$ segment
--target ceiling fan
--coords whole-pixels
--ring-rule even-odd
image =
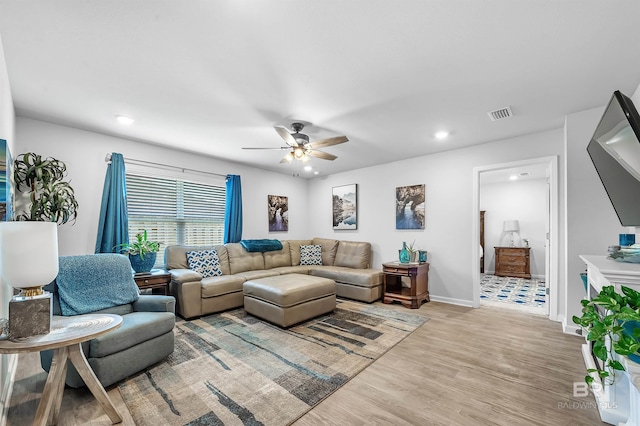
[[[304,128],[304,124],[299,122],[295,122],[291,125],[293,133],[287,128],[280,126],[273,127],[288,145],[277,148],[241,148],[243,149],[290,150],[279,163],[289,163],[296,159],[304,162],[308,161],[310,156],[326,160],[335,160],[337,156],[316,149],[340,144],[348,141],[347,136],[338,136],[324,139],[312,142],[309,141],[309,136],[299,132]]]

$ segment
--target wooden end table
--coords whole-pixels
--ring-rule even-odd
[[[119,327],[122,322],[122,316],[109,314],[87,314],[67,317],[53,316],[50,334],[19,339],[15,341],[5,339],[0,341],[0,353],[5,354],[36,352],[52,349],[53,353],[52,363],[34,419],[33,425],[57,424],[65,383],[68,363],[69,359],[89,389],[114,424],[122,422],[122,418],[89,365],[82,350],[81,343],[104,334]]]
[[[421,306],[423,301],[430,301],[428,287],[428,279],[429,263],[410,263],[390,262],[388,263],[383,263],[383,303],[389,304],[394,301],[400,301],[406,308],[417,309]],[[410,285],[409,287],[402,286],[402,277],[407,277]]]
[[[164,295],[169,295],[169,285],[171,281],[171,274],[163,270],[157,269],[146,273],[142,273],[134,274],[134,279],[140,290],[151,289],[153,294],[157,288],[162,291]]]

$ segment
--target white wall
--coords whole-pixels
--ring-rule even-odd
[[[204,156],[169,149],[153,145],[86,131],[22,117],[16,119],[16,132],[19,136],[16,152],[22,153],[32,151],[45,156],[52,156],[67,163],[68,176],[75,191],[79,206],[77,222],[72,225],[68,223],[59,227],[59,255],[89,254],[94,253],[102,192],[107,164],[104,160],[106,153],[117,152],[122,153],[124,157],[222,174],[236,174],[241,176],[243,199],[243,238],[270,238],[295,239],[308,237],[307,225],[308,217],[306,180],[249,167]],[[268,234],[267,194],[289,196],[289,232]]]
[[[372,242],[373,248],[373,267],[380,268],[382,262],[394,260],[403,241],[416,241],[416,245],[429,251],[430,272],[429,277],[429,287],[433,300],[441,300],[471,306],[473,299],[473,277],[471,268],[472,244],[472,224],[477,216],[473,214],[473,167],[562,154],[563,144],[563,131],[559,129],[551,131],[395,162],[314,179],[310,183],[309,215],[310,235],[322,237]],[[424,230],[395,230],[395,187],[422,183],[426,184],[426,226]],[[358,183],[358,229],[354,231],[333,231],[331,218],[331,201],[332,186]]]
[[[567,237],[566,265],[567,265],[565,280],[567,284],[566,288],[567,314],[564,324],[565,330],[571,331],[577,329],[570,319],[574,315],[579,315],[581,311],[580,300],[586,296],[578,274],[585,271],[585,266],[578,256],[582,254],[606,256],[608,246],[618,244],[618,234],[629,232],[629,228],[621,226],[604,188],[586,150],[587,146],[604,111],[604,106],[568,115],[565,122],[566,175],[566,225],[565,230]],[[632,97],[636,108],[640,107],[640,85]]]
[[[0,139],[6,140],[10,153],[15,153],[15,114],[4,53],[1,38],[0,39]],[[6,415],[6,404],[10,398],[12,374],[15,369],[17,362],[17,355],[0,355],[0,416]],[[4,286],[0,277],[0,318],[8,318],[8,304],[13,292],[5,284]],[[0,418],[0,423],[5,419]]]
[[[520,230],[519,235],[521,239],[529,239],[530,251],[530,264],[531,274],[536,277],[545,277],[545,225],[548,214],[546,208],[547,186],[546,179],[531,179],[494,183],[480,184],[480,209],[485,211],[485,272],[492,274],[495,270],[495,254],[494,247],[503,245],[505,234],[503,230],[503,221],[514,219],[519,220]]]

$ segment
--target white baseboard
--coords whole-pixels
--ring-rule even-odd
[[[471,301],[451,298],[432,295],[430,295],[430,300],[445,303],[462,306],[469,307],[473,307],[473,302]]]
[[[0,356],[0,375],[3,379],[0,385],[0,425],[5,425],[7,420],[9,406],[18,364],[18,354],[6,354]]]
[[[579,334],[581,327],[575,324],[567,324],[564,320],[562,323],[563,329],[563,333],[578,336],[582,335],[580,334]]]

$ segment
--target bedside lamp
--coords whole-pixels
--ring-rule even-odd
[[[0,222],[0,273],[4,284],[21,291],[9,301],[9,339],[16,339],[49,333],[52,319],[52,296],[41,288],[53,281],[58,273],[58,255],[57,222],[49,222],[18,221],[19,222]]]
[[[514,239],[514,234],[518,234],[519,230],[519,221],[517,220],[505,220],[503,226],[503,230],[504,232],[509,234],[510,238],[510,247],[514,247],[515,246]]]

